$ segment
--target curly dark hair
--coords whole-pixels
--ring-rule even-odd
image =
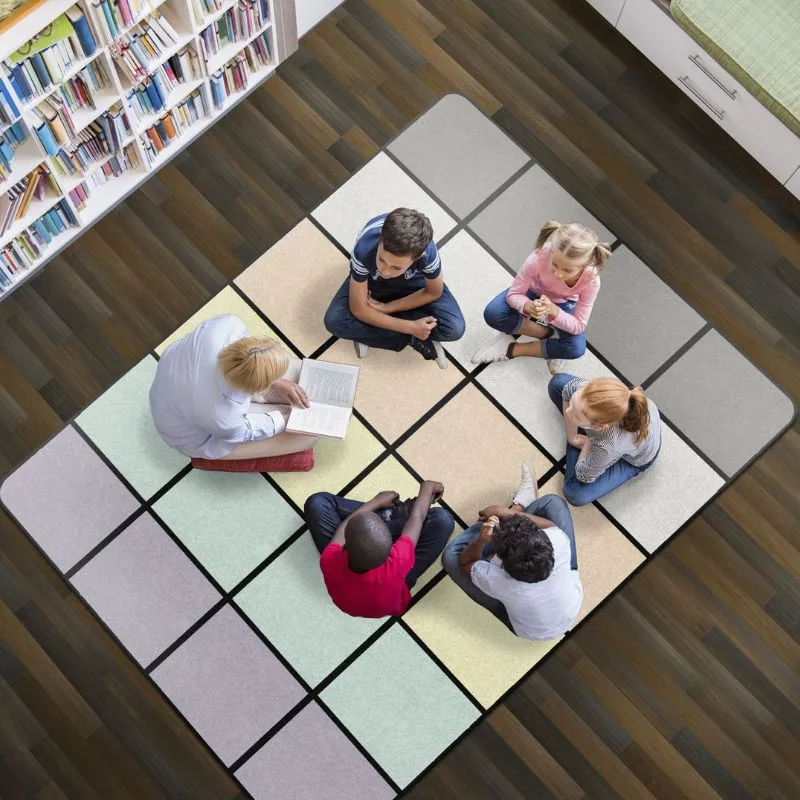
[[[402,207],[392,210],[386,217],[382,227],[381,238],[384,249],[395,256],[410,256],[416,260],[425,250],[433,238],[433,229],[428,217],[419,211]]]
[[[549,577],[554,566],[554,550],[548,535],[528,518],[523,516],[513,516],[502,520],[494,531],[493,540],[496,554],[502,561],[505,571],[514,579],[528,583],[534,583],[542,581]]]
[[[352,517],[348,522],[345,528],[345,549],[348,555],[348,564],[353,571],[362,573],[381,565],[387,560],[392,548],[392,537],[388,527],[381,517],[373,512],[362,512]]]

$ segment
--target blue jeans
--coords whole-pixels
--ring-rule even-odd
[[[497,330],[511,335],[518,334],[526,318],[508,305],[506,300],[509,290],[504,290],[489,302],[484,311],[484,319],[489,326]],[[541,340],[542,351],[546,359],[577,359],[585,353],[586,347],[586,339],[583,333],[573,334],[555,328],[552,337]],[[571,301],[556,305],[571,315],[577,303]],[[532,300],[538,299],[539,295],[529,290],[527,296]]]
[[[621,458],[609,467],[591,483],[585,483],[576,478],[575,469],[581,451],[567,442],[564,487],[564,495],[568,502],[574,506],[583,506],[589,504],[612,491],[650,467],[655,462],[655,457],[644,466],[635,466]],[[560,373],[552,377],[548,385],[548,392],[551,400],[563,415],[563,388],[576,376]]]
[[[325,314],[324,323],[327,330],[337,338],[353,340],[366,345],[387,350],[399,351],[409,345],[413,337],[407,334],[376,327],[363,322],[354,317],[350,310],[349,301],[349,290],[350,278],[348,277],[338,291]],[[431,333],[430,338],[437,341],[454,341],[463,337],[465,330],[465,321],[457,302],[448,288],[444,285],[442,295],[430,304],[391,315],[398,318],[413,320],[429,316],[435,316],[438,323]],[[373,291],[373,297],[382,302],[388,302],[404,295],[383,295]]]
[[[473,583],[471,577],[462,569],[460,561],[461,554],[477,535],[482,523],[478,522],[466,530],[449,544],[442,555],[442,563],[446,572],[454,581],[472,600],[485,608],[513,632],[506,610],[502,602],[485,593]],[[527,513],[543,517],[549,520],[566,533],[570,541],[571,549],[570,569],[577,570],[578,566],[574,529],[570,513],[564,500],[556,495],[546,495],[538,498],[525,509]],[[488,543],[481,553],[482,560],[490,560],[494,554],[494,544]]]
[[[307,498],[304,509],[304,516],[317,549],[321,553],[330,542],[336,530],[341,522],[364,504],[360,502],[343,498],[327,492],[318,492]],[[436,559],[442,551],[454,529],[455,521],[451,514],[443,508],[435,507],[428,510],[415,551],[415,563],[405,580],[407,587],[412,588],[418,579]],[[386,522],[393,540],[399,539],[404,526],[403,520],[391,518]]]

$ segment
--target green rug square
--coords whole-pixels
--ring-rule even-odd
[[[75,420],[78,425],[119,471],[145,499],[151,497],[188,463],[188,459],[164,443],[155,429],[149,407],[149,391],[156,372],[157,362],[152,356],[147,356],[103,394]]]
[[[230,590],[302,525],[302,520],[293,509],[259,473],[228,473],[193,470],[153,505],[154,510],[225,590]]]
[[[385,619],[352,618],[338,609],[328,595],[319,565],[319,554],[309,533],[304,533],[233,599],[237,604],[311,686],[316,685],[384,623]]]
[[[415,642],[399,624],[395,624],[373,644],[321,693],[321,698],[402,789],[407,785],[469,727],[481,715],[477,708]]]

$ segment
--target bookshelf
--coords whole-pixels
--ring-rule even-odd
[[[0,35],[0,301],[45,266],[48,261],[202,133],[274,72],[281,54],[293,46],[294,18],[283,30],[280,15],[294,17],[294,4],[285,0],[47,0]]]

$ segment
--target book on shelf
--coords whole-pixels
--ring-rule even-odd
[[[222,108],[227,98],[236,93],[243,91],[248,87],[249,75],[259,72],[271,63],[268,43],[266,34],[262,33],[239,53],[219,70],[209,77],[209,86],[213,105],[217,109]]]
[[[129,28],[153,10],[160,4],[159,0],[87,0],[87,7],[96,29],[100,31],[106,43],[110,44]]]
[[[9,125],[19,118],[19,109],[14,99],[12,94],[6,87],[5,82],[0,82],[0,124],[5,125]]]
[[[6,58],[4,64],[7,78],[19,100],[25,103],[48,92],[63,80],[76,63],[94,54],[96,50],[96,43],[83,13],[76,5],[66,13],[61,15],[39,35],[30,40],[19,49]]]
[[[161,151],[199,120],[209,116],[210,110],[206,99],[205,92],[201,87],[191,93],[187,98],[177,103],[163,115],[153,125],[146,129],[140,140],[149,164],[153,162]]]
[[[25,126],[18,120],[5,129],[0,135],[0,181],[7,180],[12,172],[15,153],[17,149],[27,138],[27,134]]]
[[[204,56],[208,59],[227,46],[236,42],[247,40],[265,26],[269,20],[269,9],[268,0],[239,0],[235,6],[229,9],[210,25],[201,31],[200,37]]]
[[[78,221],[69,205],[62,200],[57,203],[0,249],[0,291],[4,291],[11,287],[19,278],[21,274],[29,270],[54,238],[68,229],[78,225]]]
[[[155,12],[133,30],[121,36],[111,47],[111,51],[118,65],[128,79],[134,83],[144,78],[163,54],[180,42],[181,37],[165,16]]]
[[[47,164],[41,164],[12,186],[0,196],[0,235],[5,234],[14,223],[23,218],[34,200],[41,200],[48,196],[56,197],[61,194],[60,187]]]
[[[229,0],[190,0],[195,23],[201,26],[207,17],[221,10]]]
[[[328,438],[344,439],[346,435],[352,413],[359,374],[359,366],[307,359],[303,359],[298,383],[305,391],[310,401],[310,408],[293,407],[285,427],[288,432],[306,433]]]
[[[135,169],[139,166],[139,158],[135,146],[131,143],[126,146],[121,153],[115,153],[98,168],[92,171],[87,177],[68,192],[68,196],[78,210],[84,209],[95,187],[104,185],[114,178],[118,177],[125,172]]]
[[[31,109],[32,127],[48,154],[54,154],[58,148],[70,142],[77,133],[69,107],[63,98],[58,94],[52,94]]]
[[[171,57],[158,67],[143,81],[134,86],[126,95],[126,99],[136,118],[141,119],[162,110],[165,106],[169,93],[182,84],[201,77],[199,60],[193,48],[187,47]]]

